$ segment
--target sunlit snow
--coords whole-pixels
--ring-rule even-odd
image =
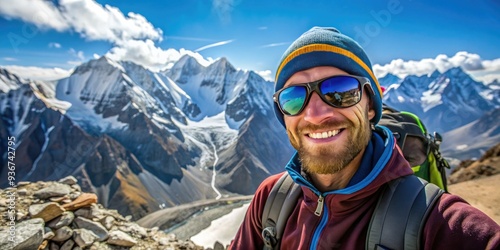
[[[235,209],[230,213],[219,218],[211,222],[210,226],[191,238],[192,241],[196,244],[202,246],[206,248],[213,248],[215,242],[218,241],[224,245],[228,245],[235,236],[238,229],[244,218],[246,212],[250,204],[246,204],[241,207]]]

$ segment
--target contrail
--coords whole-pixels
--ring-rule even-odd
[[[210,48],[224,45],[230,43],[234,41],[234,39],[230,39],[232,40],[228,40],[215,43],[204,46],[199,48],[194,51],[197,52]]]
[[[261,46],[260,48],[266,48],[271,47],[282,46],[290,44],[292,42],[282,42],[280,43],[274,43]]]

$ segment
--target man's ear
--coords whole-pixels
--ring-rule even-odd
[[[373,100],[373,94],[374,94],[370,88],[368,88],[364,89],[369,91],[364,91],[367,93],[368,101],[367,110],[368,108],[368,117],[370,121],[375,117],[375,111],[373,105],[374,107]]]
[[[372,120],[375,116],[375,111],[372,106],[371,103],[369,107],[368,116],[369,120]]]

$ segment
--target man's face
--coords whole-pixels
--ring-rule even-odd
[[[366,89],[364,89],[361,101],[357,104],[348,108],[335,108],[327,104],[321,100],[317,93],[312,93],[308,103],[304,110],[299,114],[295,116],[290,116],[284,115],[284,119],[289,139],[293,147],[298,151],[303,167],[307,172],[321,174],[330,174],[338,172],[347,166],[357,155],[363,151],[371,137],[371,130],[369,120],[375,116],[375,111],[370,109],[369,100]],[[322,67],[317,67],[295,73],[286,83],[284,87],[295,84],[310,82],[327,77],[337,75],[345,75],[347,73],[337,68],[324,66]]]

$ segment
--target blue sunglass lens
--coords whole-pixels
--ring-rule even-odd
[[[279,94],[279,104],[282,110],[288,115],[295,115],[299,113],[303,106],[307,95],[307,91],[305,86],[293,86],[285,89]]]
[[[335,107],[341,108],[353,106],[359,102],[361,98],[361,92],[360,85],[359,81],[355,78],[346,76],[338,76],[336,77],[330,78],[323,81],[320,85],[320,91],[327,102],[331,105]]]

